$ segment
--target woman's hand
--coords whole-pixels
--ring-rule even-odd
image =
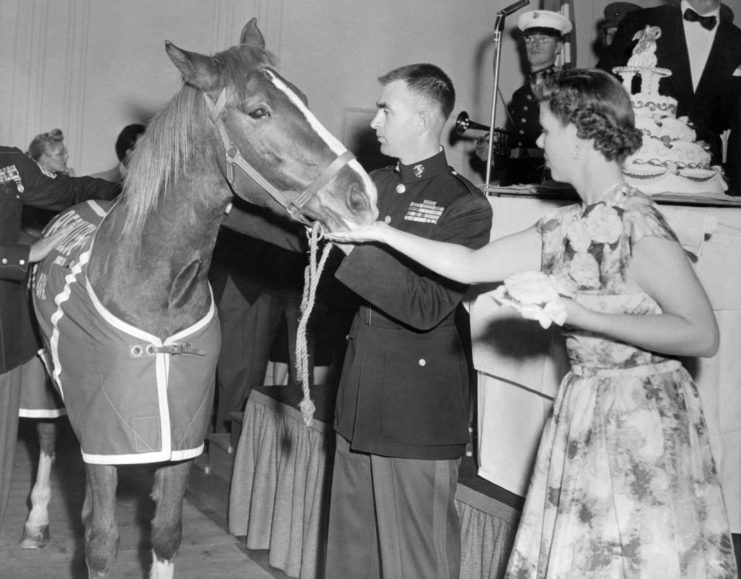
[[[45,258],[63,239],[67,235],[68,230],[64,228],[47,237],[43,237],[32,244],[29,255],[29,262],[37,262]]]
[[[390,228],[384,221],[377,221],[369,225],[359,227],[348,231],[333,233],[328,233],[324,236],[330,240],[340,244],[349,243],[384,242],[386,233]]]

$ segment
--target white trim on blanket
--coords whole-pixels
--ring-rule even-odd
[[[189,449],[170,452],[161,451],[146,453],[101,455],[82,453],[82,458],[85,463],[94,464],[120,465],[125,464],[142,464],[160,462],[178,461],[191,459],[201,455],[205,446],[202,444],[198,447],[193,449]]]

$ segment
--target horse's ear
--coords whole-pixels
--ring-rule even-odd
[[[165,41],[166,51],[170,59],[180,71],[186,83],[191,85],[203,91],[213,90],[218,87],[219,77],[218,72],[215,68],[211,58],[197,53],[183,50],[177,47],[169,41]]]
[[[240,39],[240,44],[243,44],[263,49],[265,48],[265,41],[263,36],[257,25],[257,18],[252,18],[245,26],[242,31]]]

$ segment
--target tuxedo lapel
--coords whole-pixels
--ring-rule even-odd
[[[679,102],[690,103],[694,96],[690,64],[681,10],[678,6],[668,7],[663,21],[657,25],[661,26],[663,42],[659,39],[657,46],[658,65],[663,68],[669,68],[672,72],[672,76],[662,82],[673,86],[671,93]],[[676,42],[668,41],[676,38]]]
[[[728,41],[730,38],[731,24],[722,19],[720,23],[704,69],[695,94],[699,96],[713,90],[713,88],[722,84],[726,81],[728,76],[732,74],[737,64],[730,62],[730,55],[735,53],[733,51],[729,52],[728,47]]]

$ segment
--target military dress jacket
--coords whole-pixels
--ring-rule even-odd
[[[341,262],[335,277],[361,298],[362,303],[352,323],[336,403],[335,430],[348,440],[354,450],[385,456],[422,459],[452,459],[463,454],[468,435],[468,370],[465,352],[453,318],[467,286],[443,278],[388,248],[374,245],[359,245]],[[370,174],[378,188],[379,217],[398,229],[428,238],[479,248],[489,241],[492,216],[491,206],[481,192],[447,165],[443,151],[431,158],[410,166],[400,165],[379,170]]]
[[[509,115],[508,131],[511,136],[511,151],[509,156],[505,161],[504,173],[500,181],[501,185],[506,186],[520,184],[541,183],[545,177],[545,162],[542,150],[538,147],[537,142],[542,130],[539,118],[540,107],[532,89],[532,84],[539,76],[554,72],[556,68],[552,66],[528,77],[528,81],[514,92],[508,107]]]
[[[118,194],[121,186],[101,180],[85,177],[70,177],[61,175],[55,178],[47,177],[35,162],[17,148],[0,146],[0,375],[31,358],[38,347],[27,327],[29,321],[28,308],[23,281],[27,275],[29,246],[18,243],[21,230],[21,214],[23,205],[59,210],[88,199],[112,199]]]
[[[741,76],[733,76],[737,69],[741,75],[741,30],[732,23],[732,11],[721,4],[720,18],[711,50],[696,90],[693,87],[688,48],[685,37],[682,11],[678,3],[629,12],[621,22],[612,43],[596,67],[612,73],[615,66],[626,66],[636,42],[634,35],[648,25],[661,27],[662,33],[656,46],[657,67],[671,69],[672,75],[661,80],[658,91],[663,95],[672,97],[678,100],[677,117],[686,116],[695,124],[698,138],[710,144],[714,164],[721,164],[721,133],[730,128],[735,97],[739,95]],[[733,133],[741,132],[741,127],[733,127]]]

